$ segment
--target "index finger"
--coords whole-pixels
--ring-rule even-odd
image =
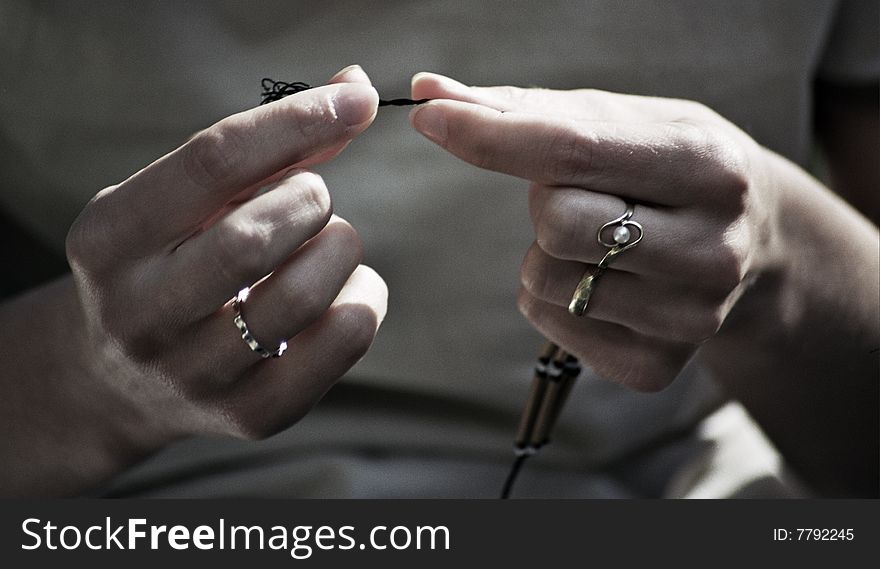
[[[183,145],[137,173],[101,198],[105,205],[117,210],[115,219],[129,219],[147,238],[149,248],[173,248],[243,190],[266,179],[282,170],[345,142],[366,128],[375,116],[379,97],[372,85],[361,83],[343,83],[323,86],[298,93],[273,103],[230,116],[199,133]]]
[[[482,105],[450,100],[434,100],[413,111],[411,115],[413,126],[425,136],[458,157],[477,166],[552,186],[573,186],[664,205],[682,205],[694,200],[688,189],[710,180],[711,172],[705,171],[697,159],[697,149],[703,135],[697,127],[681,123],[638,123],[599,121],[580,121],[543,114],[496,110]]]

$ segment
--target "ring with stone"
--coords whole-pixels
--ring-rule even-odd
[[[569,313],[576,316],[583,316],[586,312],[594,287],[599,279],[614,259],[622,252],[633,247],[640,242],[643,236],[643,228],[639,223],[631,219],[634,212],[634,205],[626,202],[626,211],[620,216],[602,225],[599,229],[597,235],[598,242],[609,250],[598,264],[595,270],[588,270],[577,285],[568,307]]]
[[[246,324],[242,311],[244,303],[247,299],[250,293],[250,287],[246,287],[241,289],[234,299],[232,305],[234,318],[233,319],[235,325],[240,333],[242,338],[251,350],[263,358],[276,357],[280,357],[287,349],[288,345],[286,341],[281,341],[275,350],[269,350],[264,347],[256,340]]]
[[[600,244],[610,249],[615,247],[619,247],[623,250],[631,248],[641,241],[643,234],[643,230],[641,224],[631,219],[634,212],[634,205],[627,203],[625,212],[617,218],[608,222],[601,226],[597,234],[597,239]]]

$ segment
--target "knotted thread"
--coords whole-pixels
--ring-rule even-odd
[[[263,91],[261,95],[261,105],[279,100],[287,96],[313,88],[308,84],[303,82],[294,82],[276,81],[270,78],[263,78],[261,83]],[[406,98],[397,98],[388,100],[380,99],[378,106],[405,106],[418,105],[429,101],[431,99],[424,99],[414,100]]]

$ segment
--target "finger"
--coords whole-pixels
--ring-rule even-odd
[[[327,81],[327,85],[333,85],[347,83],[358,83],[371,86],[372,84],[370,78],[360,66],[355,64],[346,67],[337,72]],[[301,168],[323,163],[333,159],[338,155],[350,144],[351,140],[350,139],[331,147],[305,159],[297,164]],[[259,185],[265,185],[271,181],[270,179]]]
[[[568,90],[557,90],[508,86],[493,86],[489,87],[467,86],[451,78],[436,74],[421,72],[412,77],[412,99],[449,99],[486,106],[502,112],[514,111],[582,120],[628,121],[645,120],[658,121],[661,117],[651,103],[655,99],[588,89]],[[659,108],[665,108],[661,99],[656,99]]]
[[[548,108],[549,98],[540,97],[537,93],[538,89],[523,89],[509,86],[499,87],[471,87],[443,75],[425,72],[420,72],[413,76],[411,82],[412,99],[448,99],[483,105],[501,111],[511,111],[515,110],[543,114],[553,109]]]
[[[624,326],[642,335],[685,343],[698,344],[713,336],[720,328],[724,315],[720,308],[725,296],[677,284],[612,269],[605,272],[595,284],[585,317]],[[594,272],[595,266],[557,259],[546,254],[537,244],[533,244],[525,256],[521,271],[521,284],[530,295],[544,302],[566,309],[578,284],[585,274]]]
[[[260,345],[270,351],[275,351],[282,341],[288,341],[321,318],[323,313],[330,307],[357,267],[362,255],[360,240],[351,226],[343,220],[335,217],[322,232],[304,245],[270,276],[253,287],[247,300],[241,304],[240,310],[250,332]],[[228,304],[219,311],[206,318],[200,326],[196,326],[191,336],[204,345],[216,347],[218,353],[223,355],[219,364],[228,369],[242,369],[261,361],[260,356],[252,351],[242,339],[233,323],[232,306]]]
[[[367,85],[371,85],[370,79],[360,66],[356,65],[351,65],[338,72],[328,81],[327,85],[346,83],[359,83]],[[337,156],[350,144],[351,139],[330,148],[315,155],[310,157],[298,164],[301,167],[306,167],[327,162],[333,159]]]
[[[327,85],[347,83],[359,83],[367,85],[371,85],[370,79],[360,66],[356,65],[351,65],[339,71],[328,81]],[[301,167],[306,167],[327,162],[338,156],[352,141],[349,139],[317,154],[306,159],[297,165]]]
[[[321,231],[330,219],[332,209],[330,196],[322,179],[316,174],[303,170],[295,170],[282,179],[269,191],[243,204],[212,225],[208,230],[184,242],[177,250],[162,261],[164,268],[153,273],[149,296],[163,296],[162,309],[169,314],[177,314],[189,321],[194,321],[212,313],[242,288],[253,284],[274,270],[298,248]],[[173,289],[174,295],[161,292]]]
[[[368,350],[385,315],[387,304],[387,288],[381,278],[370,268],[361,265],[354,272],[332,305],[321,318],[295,337],[283,357],[265,360],[257,363],[224,396],[222,404],[233,433],[250,438],[263,438],[277,432],[299,420],[347,370],[357,362]]]
[[[518,112],[502,112],[480,105],[447,100],[434,100],[415,109],[410,116],[415,129],[454,155],[479,167],[550,185],[566,185],[590,189],[633,199],[667,205],[684,205],[700,199],[699,191],[695,196],[694,188],[713,188],[733,174],[734,157],[726,157],[727,147],[701,127],[684,123],[622,123],[595,121],[574,121],[569,119]]]
[[[581,318],[570,315],[565,308],[544,302],[532,296],[523,289],[518,298],[518,306],[523,315],[546,337],[572,353],[601,377],[639,391],[659,391],[671,383],[693,355],[696,349],[693,345],[656,339],[639,334],[623,326],[590,318]]]
[[[626,211],[626,202],[616,196],[575,188],[551,187],[534,184],[529,189],[529,209],[538,242],[543,250],[556,258],[597,264],[610,249],[598,242],[598,232],[603,225],[617,218]],[[637,204],[630,219],[640,224],[644,233],[640,242],[615,258],[613,268],[646,275],[674,275],[683,279],[698,277],[701,271],[712,266],[715,253],[708,244],[712,241],[701,237],[712,230],[712,219],[696,219],[696,214],[686,209],[674,209]],[[613,229],[606,229],[602,235],[605,242],[613,242]],[[639,230],[631,228],[634,235]]]
[[[378,96],[373,88],[361,83],[345,83],[314,88],[266,105],[228,117],[198,134],[184,145],[136,174],[101,199],[104,218],[126,220],[116,226],[114,234],[127,244],[130,254],[139,254],[159,249],[172,250],[197,227],[242,191],[284,169],[345,143],[368,126],[376,114]],[[128,238],[133,227],[144,238],[135,243]]]
[[[691,101],[661,97],[652,97],[611,92],[594,89],[581,89],[563,90],[506,86],[468,86],[448,77],[433,73],[421,72],[412,77],[412,98],[417,99],[449,99],[482,105],[501,111],[515,111],[546,115],[552,115],[580,120],[635,122],[668,122],[677,120],[689,111],[706,112],[699,104]]]

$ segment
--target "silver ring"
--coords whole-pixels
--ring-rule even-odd
[[[597,233],[597,239],[600,244],[610,249],[616,247],[620,247],[620,251],[628,249],[634,246],[641,241],[643,234],[643,228],[638,222],[631,220],[634,210],[634,205],[626,202],[626,209],[625,213],[601,226]],[[633,232],[631,228],[637,229],[637,235],[633,237]],[[607,239],[609,229],[611,229],[611,240]]]
[[[599,263],[594,271],[587,270],[576,288],[569,303],[568,312],[575,316],[582,316],[586,313],[592,293],[599,279],[604,273],[613,260],[622,252],[637,245],[642,239],[644,234],[642,226],[638,222],[631,220],[634,210],[634,204],[626,203],[626,211],[620,216],[602,225],[597,232],[597,240],[603,246],[609,249]]]
[[[263,358],[276,357],[280,357],[287,349],[288,345],[286,341],[281,341],[277,349],[273,351],[267,350],[257,341],[249,330],[242,314],[243,305],[250,293],[250,287],[246,287],[241,289],[233,300],[232,306],[234,315],[233,321],[241,334],[242,338],[251,350],[259,355]]]

